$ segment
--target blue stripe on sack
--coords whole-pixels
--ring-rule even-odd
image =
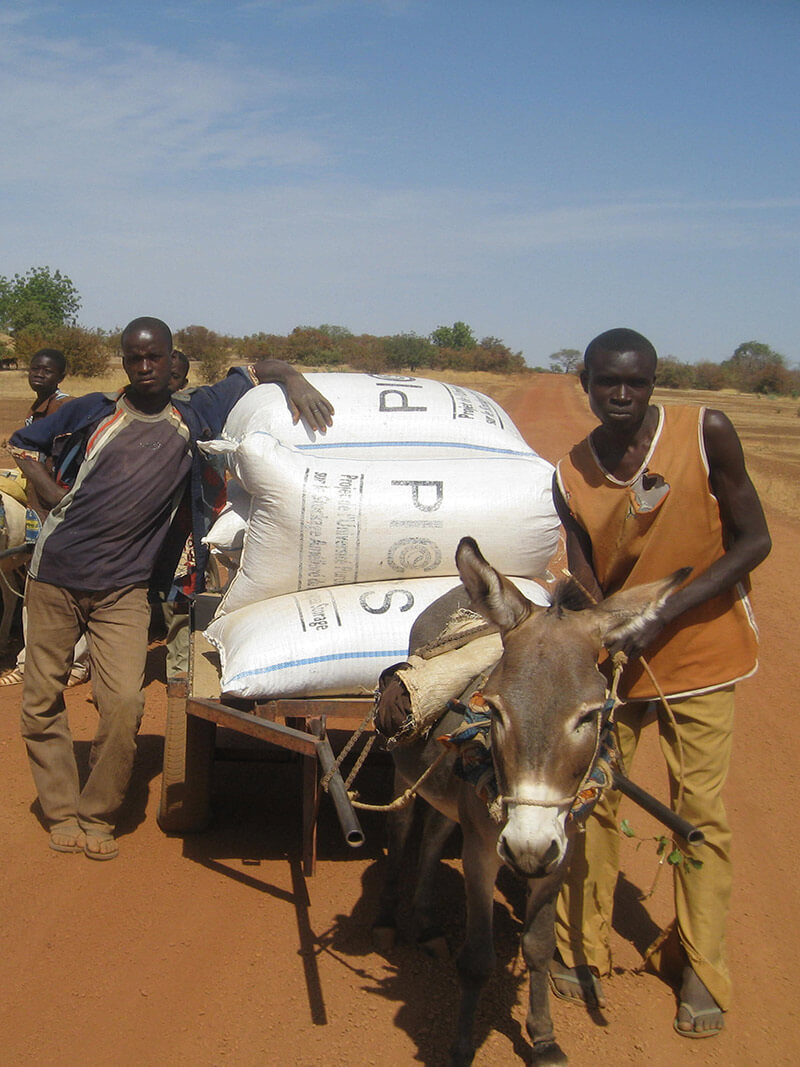
[[[264,675],[280,670],[328,662],[355,659],[371,659],[385,657],[390,657],[394,660],[407,656],[407,649],[394,650],[366,651],[334,654],[282,662],[271,666],[242,672],[235,675],[228,680],[230,684],[241,679]]]
[[[298,451],[316,451],[334,450],[382,448],[428,448],[457,449],[526,458],[532,455],[532,450],[523,451],[504,448],[495,448],[477,444],[473,444],[443,441],[379,441],[367,442],[315,443],[291,446]],[[435,457],[441,459],[447,457]]]

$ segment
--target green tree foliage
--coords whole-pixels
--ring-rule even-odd
[[[52,272],[49,267],[30,268],[24,275],[15,274],[11,280],[0,275],[0,327],[10,331],[15,337],[27,329],[41,336],[61,326],[74,324],[76,314],[81,305],[80,297],[71,280],[59,271]]]
[[[431,333],[430,338],[431,343],[440,348],[457,349],[471,349],[477,347],[477,341],[471,328],[465,322],[457,321],[451,327],[440,325]]]
[[[333,340],[340,342],[353,337],[352,332],[347,328],[342,326],[326,324],[322,324],[318,328],[319,331],[325,334]]]
[[[407,369],[412,370],[433,365],[436,352],[436,348],[429,339],[412,332],[385,337],[383,344],[387,368],[395,370]]]
[[[582,367],[582,354],[579,350],[571,348],[565,348],[551,354],[548,358],[551,364],[551,369],[557,373],[577,373]]]

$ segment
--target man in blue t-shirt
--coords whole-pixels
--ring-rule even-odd
[[[217,437],[230,410],[249,388],[262,381],[281,384],[295,422],[301,418],[320,433],[331,425],[332,406],[297,370],[282,361],[266,359],[246,368],[234,368],[222,382],[171,399],[172,334],[163,321],[146,317],[133,320],[122,333],[123,366],[131,383],[117,395],[95,393],[72,401],[53,415],[15,433],[9,442],[13,456],[43,503],[50,510],[32,557],[27,591],[28,637],[23,696],[22,729],[43,814],[50,828],[50,846],[58,852],[83,852],[91,859],[112,859],[119,853],[113,826],[132,774],[136,737],[144,706],[143,685],[149,616],[148,588],[156,573],[170,581],[188,530],[175,528],[182,515],[191,515],[191,531],[197,551],[197,581],[201,583],[206,564],[201,546],[211,483],[196,442]],[[75,640],[83,631],[90,634],[95,693],[100,719],[91,751],[89,778],[81,789],[63,696]],[[45,461],[56,453],[60,457],[54,477]]]

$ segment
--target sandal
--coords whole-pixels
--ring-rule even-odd
[[[96,833],[86,832],[83,847],[83,851],[87,858],[100,861],[112,860],[119,855],[119,847],[117,841],[111,833]]]
[[[606,1008],[606,1000],[601,981],[588,965],[581,965],[574,968],[568,967],[557,954],[549,963],[548,977],[551,990],[556,997],[569,1003],[591,1008]],[[557,982],[563,983],[575,988],[575,996],[558,989]]]
[[[52,850],[65,853],[75,853],[84,851],[85,845],[85,834],[77,824],[68,823],[51,828],[49,845]]]

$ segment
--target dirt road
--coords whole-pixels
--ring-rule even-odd
[[[33,789],[18,733],[19,688],[0,689],[0,774],[3,781],[0,982],[0,1063],[68,1067],[310,1065],[445,1064],[456,988],[451,962],[428,961],[405,944],[386,960],[371,951],[369,930],[382,870],[380,819],[364,819],[368,842],[361,852],[347,851],[329,814],[325,816],[318,876],[304,884],[300,874],[296,765],[261,762],[218,763],[216,818],[210,833],[184,840],[164,837],[156,823],[164,716],[163,648],[154,645],[134,787],[121,824],[121,858],[106,865],[52,852],[32,807]],[[709,1041],[686,1041],[673,1034],[674,994],[655,977],[633,973],[641,950],[670,915],[669,874],[663,871],[652,898],[639,901],[657,871],[653,845],[626,841],[614,933],[617,972],[608,982],[609,1008],[593,1016],[555,1001],[554,1016],[562,1044],[575,1064],[723,1064],[784,1065],[798,1062],[798,893],[791,820],[800,732],[796,713],[799,669],[795,652],[800,613],[792,582],[799,538],[797,524],[770,515],[775,548],[756,576],[754,602],[763,637],[763,662],[759,676],[739,687],[736,751],[727,795],[735,836],[736,879],[729,939],[736,998],[724,1035]],[[518,947],[521,888],[503,875],[497,892],[498,972],[487,990],[481,1013],[477,1066],[523,1062],[526,982]],[[593,424],[581,397],[567,377],[539,375],[528,390],[503,400],[535,448],[554,460]],[[449,858],[441,881],[442,913],[449,938],[457,945],[463,926],[462,880],[457,859]],[[87,685],[67,692],[80,758],[85,761],[95,721]],[[666,792],[654,738],[646,740],[633,777],[661,796]],[[387,767],[376,766],[362,788],[375,797],[386,789]],[[658,832],[655,825],[631,806],[626,811],[640,837]]]

